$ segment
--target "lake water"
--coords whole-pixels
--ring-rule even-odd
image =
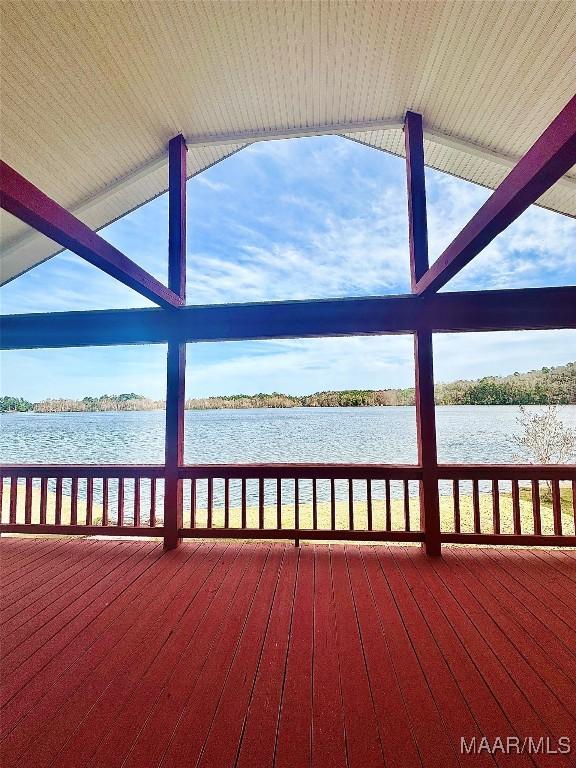
[[[417,463],[415,409],[411,407],[312,408],[186,411],[185,461],[189,464],[200,463],[269,462]],[[73,463],[102,464],[163,463],[164,412],[112,412],[108,413],[6,414],[0,417],[0,461],[7,463]],[[514,463],[516,453],[510,437],[518,431],[519,408],[507,406],[446,406],[437,408],[438,449],[440,461],[448,463]],[[576,428],[576,405],[560,409],[563,423]],[[205,508],[207,500],[207,482],[198,480],[196,491],[197,507]],[[241,499],[240,481],[230,481],[230,500],[232,507],[239,507]],[[247,505],[258,505],[258,482],[248,479]],[[294,481],[283,480],[284,504],[294,504]],[[112,521],[118,498],[118,481],[111,480],[109,490]],[[224,505],[223,481],[215,481],[214,504],[217,509]],[[300,481],[300,501],[310,503],[312,490],[310,481]],[[318,501],[329,502],[330,487],[327,481],[318,481]],[[134,491],[133,481],[126,481],[124,492],[127,509],[133,509]],[[346,502],[349,490],[346,481],[336,481],[336,499]],[[144,520],[150,504],[149,487],[145,482],[141,490]],[[275,481],[266,481],[265,496],[269,504],[275,497]],[[401,498],[404,491],[401,481],[391,481],[391,496]],[[364,501],[365,483],[354,483],[354,499]],[[409,496],[414,499],[418,496],[418,483],[410,480]],[[102,487],[96,483],[93,497],[98,504],[102,502]],[[184,484],[185,509],[190,509],[190,485]],[[81,480],[78,491],[81,499],[86,499],[86,482]],[[451,494],[451,483],[440,483],[441,494]],[[70,479],[64,479],[64,495],[71,494]],[[55,481],[50,480],[48,488],[55,491]]]
[[[312,408],[186,411],[185,462],[190,463],[275,462],[320,462],[417,463],[415,409],[411,407]],[[163,463],[164,412],[113,412],[109,413],[5,414],[0,417],[0,461],[7,463]],[[513,463],[515,450],[509,438],[518,431],[517,417],[520,410],[515,406],[443,406],[437,408],[438,454],[441,462],[468,463]],[[564,424],[576,428],[576,406],[564,406],[560,412]]]

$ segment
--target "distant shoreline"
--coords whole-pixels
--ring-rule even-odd
[[[184,410],[190,412],[201,412],[243,410],[297,410],[312,409],[349,410],[357,408],[380,408],[384,410],[400,408],[415,408],[414,403],[404,405],[372,405],[350,406],[300,405],[285,407],[256,406],[238,407],[220,407],[192,408],[188,407]],[[32,415],[36,416],[49,415],[76,415],[81,414],[92,415],[96,414],[109,415],[124,413],[162,413],[166,410],[164,406],[156,408],[142,408],[99,410],[68,410],[50,411],[46,410],[12,411],[0,412],[0,416],[21,416]],[[523,403],[506,403],[474,404],[452,403],[436,403],[436,408],[483,407],[487,408],[504,407],[519,407]],[[576,407],[576,403],[557,403],[561,407]],[[544,406],[547,404],[533,403],[527,405]]]
[[[486,377],[474,380],[461,380],[435,385],[436,405],[545,405],[549,404],[576,405],[576,361],[569,364],[500,377]],[[376,390],[329,390],[306,395],[290,395],[278,392],[221,396],[187,399],[186,410],[229,410],[271,408],[324,407],[377,407],[414,406],[414,387]],[[32,403],[21,397],[0,396],[0,412],[26,412],[43,413],[76,412],[152,411],[165,409],[165,402],[131,392],[117,395],[86,396],[80,400],[59,398]]]

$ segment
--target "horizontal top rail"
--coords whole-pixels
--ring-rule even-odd
[[[302,479],[409,479],[415,480],[421,479],[422,469],[417,465],[363,464],[323,463],[251,463],[249,464],[209,464],[184,466],[179,469],[179,477],[183,479],[227,478]]]
[[[550,479],[565,480],[576,479],[576,464],[549,465],[522,464],[440,464],[438,468],[438,478],[444,480],[492,480],[546,480]]]
[[[62,464],[2,464],[0,468],[0,476],[7,478],[21,478],[25,477],[42,478],[116,478],[120,477],[129,478],[164,478],[165,470],[164,465],[132,465]]]
[[[418,465],[403,464],[287,463],[235,463],[231,464],[202,464],[181,466],[178,471],[179,479],[263,478],[268,479],[403,479],[418,480],[422,478],[422,467]],[[86,464],[5,464],[0,466],[0,475],[4,477],[67,478],[118,478],[163,478],[165,473],[165,465],[151,464],[110,464],[106,465]],[[436,473],[439,479],[452,480],[543,480],[552,479],[569,480],[576,479],[576,464],[547,465],[525,464],[439,464]]]

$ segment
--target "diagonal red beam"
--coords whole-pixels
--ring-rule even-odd
[[[123,254],[64,208],[49,197],[6,163],[0,160],[0,206],[7,211],[35,229],[83,258],[106,273],[163,307],[176,307],[184,305],[183,299]]]
[[[570,101],[503,181],[438,259],[416,283],[416,293],[423,294],[436,291],[443,286],[570,169],[576,162],[576,95]]]

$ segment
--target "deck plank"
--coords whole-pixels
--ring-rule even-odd
[[[391,768],[416,768],[422,765],[410,723],[410,718],[402,688],[402,682],[397,673],[393,663],[388,640],[385,630],[380,624],[377,608],[367,577],[361,555],[357,547],[347,547],[347,558],[351,584],[373,697],[385,762]]]
[[[314,632],[314,596],[315,592],[314,569],[314,551],[312,547],[303,547],[299,554],[299,563],[294,603],[294,616],[289,644],[280,716],[276,738],[274,762],[275,768],[310,768],[311,762],[312,730],[312,687]]]
[[[107,734],[88,765],[106,767],[117,765],[159,765],[184,708],[189,700],[200,675],[205,658],[211,653],[216,633],[226,613],[234,603],[240,590],[246,571],[254,565],[255,552],[247,547],[228,547],[225,567],[216,574],[219,580],[204,597],[198,621],[188,628],[188,641],[171,668],[164,657],[161,661],[163,682],[157,690],[147,709],[138,720],[128,724],[128,728],[116,729]]]
[[[89,652],[82,654],[66,667],[56,655],[54,662],[44,670],[10,702],[4,730],[12,732],[5,738],[12,754],[16,754],[32,743],[41,726],[46,720],[46,711],[51,713],[50,722],[56,717],[78,689],[83,696],[89,686],[95,683],[94,670],[103,671],[106,683],[110,681],[123,660],[121,655],[115,655],[114,650],[119,647],[119,641],[123,640],[120,650],[125,653],[131,653],[130,637],[124,633],[129,625],[140,618],[148,622],[152,616],[147,607],[154,596],[154,585],[143,581],[138,585],[143,588],[143,593],[136,597],[130,591],[125,594],[127,601],[126,610],[118,614],[116,621],[106,626],[106,631],[102,633],[89,648]],[[165,586],[160,581],[156,587],[161,605],[164,605]],[[175,558],[163,558],[162,567],[169,566]],[[138,573],[136,569],[133,575],[137,581]],[[154,575],[163,576],[159,569]]]
[[[481,601],[482,585],[469,584],[465,571],[455,564],[450,554],[443,562],[435,564],[436,570],[441,571],[445,583],[475,625],[482,628],[483,635],[498,658],[507,668],[515,670],[514,679],[523,691],[530,691],[534,709],[547,725],[546,730],[559,736],[576,730],[576,718],[565,702],[576,701],[576,686],[565,674],[554,665],[531,636],[507,617],[496,602],[487,600],[488,609]]]
[[[134,624],[129,644],[133,651],[122,658],[122,664],[112,672],[101,670],[91,678],[89,702],[79,688],[76,700],[67,702],[68,718],[64,712],[59,719],[63,727],[71,719],[76,722],[75,729],[65,748],[51,755],[60,768],[75,766],[91,759],[107,736],[120,731],[126,740],[139,731],[142,716],[147,714],[168,671],[172,671],[182,648],[186,644],[203,608],[203,601],[208,600],[214,586],[230,564],[226,554],[227,546],[205,547],[194,553],[171,578],[167,587],[147,611],[145,621]],[[52,723],[50,737],[54,729]]]
[[[483,605],[492,604],[502,609],[507,620],[514,621],[521,632],[527,625],[532,627],[531,636],[549,658],[572,680],[576,680],[576,648],[568,648],[542,619],[541,615],[537,612],[531,612],[524,602],[519,600],[511,591],[504,588],[497,578],[492,578],[493,572],[487,558],[483,558],[479,569],[480,562],[474,554],[468,552],[466,548],[461,548],[453,551],[454,558],[465,566],[468,573],[458,570],[474,590],[478,590],[483,599]],[[488,573],[491,578],[482,578]]]
[[[33,616],[60,597],[66,590],[70,580],[81,576],[88,563],[93,562],[102,556],[100,550],[108,543],[102,541],[84,550],[79,548],[70,559],[58,569],[48,574],[42,583],[24,593],[20,590],[10,604],[0,611],[0,624],[2,631],[6,634],[27,621]]]
[[[576,746],[576,636],[575,557],[563,551],[445,547],[443,559],[427,558],[418,546],[304,545],[298,550],[288,543],[194,541],[169,552],[153,541],[0,538],[0,581],[10,596],[2,605],[2,767],[52,768],[254,768],[474,768],[573,768],[573,755],[461,754],[460,737],[569,737]]]
[[[252,694],[245,715],[243,732],[236,762],[237,768],[272,768],[274,761],[274,751],[280,712],[288,649],[288,640],[291,634],[298,563],[298,550],[290,547],[285,556],[284,572],[273,601],[270,620]]]
[[[556,729],[548,730],[546,718],[530,688],[524,688],[518,681],[518,677],[524,677],[525,671],[522,665],[518,668],[505,663],[498,656],[491,643],[494,638],[490,625],[478,622],[467,613],[468,600],[459,601],[463,596],[461,590],[454,595],[445,580],[447,565],[442,569],[444,573],[438,574],[438,564],[418,558],[417,565],[420,575],[440,604],[444,612],[469,652],[479,666],[486,681],[497,697],[500,705],[515,726],[515,731],[520,738],[529,735],[547,733],[554,737]],[[550,765],[550,755],[533,755],[535,764],[541,766]],[[561,755],[554,755],[556,765],[569,767],[572,761]]]
[[[337,645],[344,712],[348,764],[349,768],[377,768],[383,764],[383,756],[373,699],[367,671],[349,579],[344,547],[332,549],[330,560],[332,578],[333,600],[335,608]]]
[[[271,587],[277,574],[279,555],[278,548],[263,547],[256,555],[256,565],[245,573],[242,586],[221,627],[211,651],[206,657],[192,696],[188,701],[176,726],[162,762],[174,768],[181,768],[197,764],[205,738],[213,722],[221,696],[238,656],[245,630],[252,613],[259,584],[263,581],[263,590],[267,600],[266,590]]]
[[[273,548],[270,558],[268,573],[263,575],[258,586],[256,596],[222,692],[210,729],[205,739],[197,762],[190,761],[200,768],[219,768],[224,765],[233,765],[236,761],[242,736],[244,720],[249,704],[270,622],[274,600],[285,575],[287,555],[285,546],[279,545]]]
[[[347,757],[344,712],[338,645],[330,560],[330,551],[324,547],[318,546],[314,548],[315,558],[313,665],[312,734],[312,767],[328,765],[340,768],[347,765]]]

